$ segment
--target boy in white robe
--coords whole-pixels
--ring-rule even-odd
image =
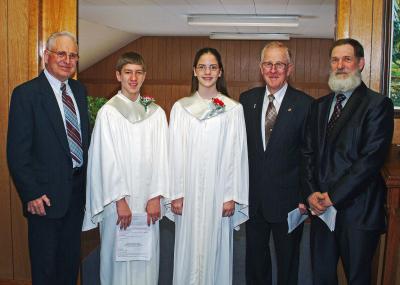
[[[172,108],[170,120],[170,162],[171,182],[170,186],[171,210],[176,215],[167,215],[176,223],[175,240],[173,285],[232,285],[233,239],[233,229],[248,219],[248,167],[246,134],[243,109],[239,103],[222,94],[226,94],[221,57],[215,49],[205,48],[198,51],[193,65],[192,96],[180,99]]]
[[[121,85],[121,90],[100,109],[97,116],[89,150],[89,157],[87,179],[86,209],[83,230],[88,230],[100,226],[101,247],[100,256],[100,279],[102,285],[154,285],[158,284],[159,258],[159,226],[158,221],[161,217],[160,200],[166,194],[168,185],[167,136],[167,123],[164,111],[149,98],[140,96],[140,88],[145,78],[146,73],[143,58],[138,54],[131,51],[122,55],[117,62],[116,76]],[[130,261],[117,261],[116,246],[118,229],[125,230],[129,227],[132,221],[147,212],[147,223],[150,227],[151,243],[151,254],[142,260],[133,257]]]

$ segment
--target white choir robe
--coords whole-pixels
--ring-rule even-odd
[[[237,102],[223,95],[217,97],[226,103],[225,111],[207,119],[208,106],[212,103],[203,99],[197,94],[181,99],[172,108],[170,120],[170,189],[169,196],[172,200],[183,197],[183,211],[182,216],[166,213],[169,218],[175,220],[175,242],[173,284],[178,285],[219,285],[232,284],[233,242],[233,230],[248,219],[248,165],[246,133],[242,106]],[[222,217],[223,203],[231,200],[235,200],[235,214],[231,217]]]
[[[152,257],[150,261],[131,261],[115,262],[115,248],[117,223],[116,201],[125,197],[132,212],[132,219],[135,219],[135,213],[144,213],[148,200],[161,195],[165,197],[168,186],[167,136],[168,132],[166,117],[164,111],[153,103],[149,106],[152,113],[148,117],[142,118],[133,123],[126,118],[113,106],[107,103],[98,112],[89,150],[89,156],[87,177],[86,210],[84,220],[83,230],[88,230],[96,227],[100,224],[101,249],[100,254],[100,277],[102,285],[154,285],[158,284],[159,258],[159,224],[151,225],[153,238]],[[137,119],[137,114],[128,108],[134,103],[119,93],[115,97],[128,107],[127,116],[131,115]],[[136,101],[136,108],[145,108]]]

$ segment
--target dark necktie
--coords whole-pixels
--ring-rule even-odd
[[[67,132],[67,136],[71,155],[73,160],[78,167],[82,165],[83,158],[82,143],[81,139],[80,128],[77,117],[75,107],[73,103],[72,99],[69,95],[66,90],[66,84],[62,83],[60,88],[62,92],[62,99],[64,110]]]
[[[327,136],[329,136],[336,123],[340,116],[342,111],[342,103],[346,98],[347,97],[343,94],[337,94],[336,97],[336,103],[334,107],[334,110],[328,123],[327,130]]]
[[[275,98],[271,93],[270,95],[268,95],[269,102],[266,113],[265,120],[265,146],[267,146],[269,140],[276,120],[277,114],[275,107],[273,103],[273,102]]]

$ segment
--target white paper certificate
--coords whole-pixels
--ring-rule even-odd
[[[122,261],[143,260],[147,261],[151,259],[152,245],[152,235],[153,225],[147,226],[147,213],[135,213],[132,217],[131,225],[127,229],[123,230],[117,225],[118,229],[116,235],[116,243],[115,254],[116,252],[115,261]]]
[[[290,233],[308,218],[308,215],[306,214],[302,215],[299,208],[295,208],[295,209],[288,213],[287,221],[288,223],[288,233]]]
[[[319,218],[324,221],[327,226],[329,227],[330,231],[334,231],[335,227],[336,217],[337,211],[334,206],[329,206],[323,214],[319,215]]]

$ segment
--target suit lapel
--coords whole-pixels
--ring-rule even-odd
[[[286,130],[285,126],[290,126],[293,119],[293,112],[295,111],[297,98],[293,93],[290,86],[288,86],[280,107],[273,130],[266,149],[266,154],[275,141],[280,141],[280,136],[284,134]]]
[[[328,140],[330,142],[334,141],[337,136],[340,132],[343,127],[344,127],[356,110],[357,108],[360,104],[361,99],[363,95],[363,91],[365,86],[363,82],[359,87],[356,88],[346,104],[342,110],[341,114],[339,118],[333,128]]]
[[[40,90],[43,96],[42,102],[45,110],[47,114],[55,132],[62,146],[70,157],[70,152],[64,125],[62,117],[59,106],[55,97],[54,92],[51,86],[43,72],[39,75],[40,84]]]
[[[327,127],[329,119],[331,105],[334,98],[334,93],[330,93],[324,103],[325,104],[321,104],[321,108],[319,109],[318,118],[319,118],[318,123],[317,123],[319,127],[318,128],[320,134],[319,137],[320,141],[319,144],[323,148],[326,142],[326,135]]]
[[[254,104],[255,114],[254,122],[255,122],[253,125],[255,129],[253,130],[256,138],[256,148],[258,153],[264,153],[263,141],[262,136],[261,128],[262,114],[262,110],[266,89],[265,87],[263,88],[258,89],[258,93],[256,95],[256,100]]]

